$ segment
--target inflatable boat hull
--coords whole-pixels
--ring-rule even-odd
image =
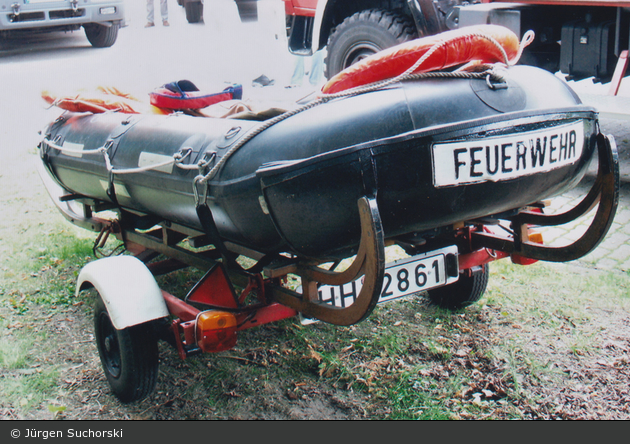
[[[386,239],[422,243],[438,231],[462,222],[510,212],[570,189],[583,177],[592,158],[598,132],[596,110],[582,105],[574,92],[555,76],[535,68],[519,66],[509,69],[506,83],[498,87],[479,79],[441,79],[409,81],[369,93],[333,100],[283,119],[232,151],[244,136],[261,123],[250,120],[168,116],[66,113],[47,129],[40,153],[51,176],[69,193],[109,202],[146,216],[146,225],[167,221],[203,231],[205,223],[199,220],[197,191],[207,202],[221,239],[263,253],[287,251],[302,257],[343,257],[356,251],[361,235],[357,203],[364,196],[376,198]],[[208,171],[191,168],[205,159],[210,168],[227,155],[222,167],[203,190],[195,189],[194,178]],[[178,153],[184,156],[185,169],[173,164],[151,168]],[[102,153],[93,151],[105,146],[112,171],[137,170],[128,174],[112,174]]]

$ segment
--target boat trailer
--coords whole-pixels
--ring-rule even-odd
[[[284,254],[269,256],[225,242],[214,246],[206,233],[166,221],[151,227],[143,227],[141,217],[108,203],[66,192],[42,170],[40,174],[50,195],[65,218],[76,225],[99,233],[94,246],[103,246],[109,235],[115,236],[130,254],[102,258],[86,265],[79,275],[76,292],[95,286],[106,307],[95,314],[96,338],[107,375],[116,395],[125,403],[144,398],[152,389],[139,384],[117,388],[116,382],[125,371],[137,372],[137,366],[154,365],[125,362],[124,341],[117,335],[144,327],[149,332],[132,333],[133,340],[142,341],[141,348],[155,349],[159,337],[175,346],[182,359],[204,352],[216,352],[230,349],[235,346],[239,331],[297,316],[342,326],[355,324],[367,318],[385,294],[384,285],[388,269],[384,249],[397,241],[384,238],[377,201],[372,195],[358,199],[361,231],[360,245],[350,265],[342,271],[335,271],[338,261],[328,268],[319,263]],[[449,303],[449,297],[433,300],[446,306],[462,307],[476,301],[483,293],[457,298],[457,283],[483,274],[487,283],[487,263],[509,257],[514,263],[526,265],[537,261],[568,262],[588,254],[603,240],[613,220],[618,205],[619,185],[618,155],[613,137],[599,134],[597,138],[598,173],[592,188],[579,204],[562,214],[544,214],[545,204],[539,202],[510,215],[492,215],[481,220],[462,223],[437,238],[437,244],[449,243],[457,246],[456,253],[448,253],[444,260],[445,282],[455,282],[427,292],[452,289],[456,304]],[[596,205],[597,209],[591,224],[581,237],[569,245],[558,247],[545,246],[535,228],[569,223],[590,212]],[[187,267],[203,270],[205,274],[183,300],[159,288],[154,277]],[[325,299],[320,289],[324,286],[343,287],[360,279],[360,290],[348,300],[345,296]],[[419,245],[402,245],[407,251],[420,253],[434,249],[434,243],[427,242]],[[298,276],[301,282],[300,289],[291,289],[287,284],[289,275]],[[419,285],[427,281],[424,264],[414,278]],[[252,265],[246,268],[235,259],[240,256],[247,258]],[[115,217],[101,217],[104,210],[114,211]],[[149,377],[155,385],[156,371],[149,371]],[[496,230],[499,223],[509,229]]]

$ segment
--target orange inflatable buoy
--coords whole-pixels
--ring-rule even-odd
[[[169,114],[170,111],[157,108],[146,102],[141,101],[130,94],[121,91],[114,87],[106,87],[100,86],[93,90],[80,90],[76,92],[68,94],[58,94],[48,91],[43,91],[40,96],[49,104],[68,111],[75,112],[80,112],[103,113],[109,111],[113,111],[128,114]]]
[[[506,27],[495,25],[478,25],[449,31],[409,41],[389,48],[372,55],[354,64],[335,75],[322,88],[323,93],[332,94],[399,76],[409,69],[421,58],[436,46],[434,51],[412,72],[421,73],[444,69],[460,65],[468,62],[491,63],[512,61],[519,53],[519,41],[517,36]],[[492,40],[496,41],[501,48],[494,44]]]

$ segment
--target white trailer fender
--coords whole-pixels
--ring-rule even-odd
[[[118,330],[168,316],[169,312],[161,292],[154,277],[144,263],[132,256],[116,256],[101,259],[91,262],[83,267],[78,277],[76,295],[83,289],[93,286],[101,296],[106,307],[114,327]]]

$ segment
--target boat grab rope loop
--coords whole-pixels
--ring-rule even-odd
[[[392,84],[408,80],[415,80],[429,78],[458,78],[485,79],[493,90],[496,84],[505,84],[505,72],[500,66],[495,64],[482,72],[455,71],[451,72],[430,72],[418,74],[413,74],[430,56],[444,46],[462,38],[479,37],[487,40],[498,48],[502,54],[506,66],[514,66],[521,57],[523,49],[534,40],[534,32],[530,30],[525,33],[520,43],[516,56],[511,61],[501,44],[491,36],[478,32],[471,32],[464,35],[435,44],[408,69],[398,76],[382,81],[332,94],[321,93],[317,99],[293,110],[286,112],[266,121],[252,130],[228,150],[225,154],[212,168],[206,175],[195,177],[193,186],[196,194],[198,185],[207,184],[218,172],[221,167],[226,163],[230,156],[254,137],[270,127],[288,118],[334,99],[357,95],[382,89]]]
[[[104,157],[106,169],[110,174],[131,174],[144,172],[152,170],[156,170],[170,165],[174,165],[179,168],[185,170],[197,170],[201,172],[205,170],[213,160],[214,156],[207,159],[202,159],[195,164],[188,164],[182,163],[192,154],[193,150],[191,147],[184,147],[173,154],[171,158],[160,162],[140,167],[115,169],[112,164],[109,153],[109,149],[112,145],[108,143],[101,147],[89,150],[82,150],[64,147],[44,138],[43,143],[49,147],[68,155],[81,155],[100,154]]]
[[[192,154],[192,148],[188,147],[181,149],[170,158],[162,162],[135,168],[115,169],[112,164],[109,154],[109,148],[113,145],[108,142],[105,146],[90,150],[81,150],[64,147],[44,138],[43,143],[49,147],[70,155],[102,154],[110,177],[114,175],[131,174],[154,170],[172,165],[185,170],[198,170],[199,174],[193,179],[193,189],[196,204],[205,203],[208,193],[207,187],[208,183],[233,154],[254,137],[267,129],[288,118],[335,99],[363,94],[381,89],[398,82],[431,78],[456,78],[485,79],[490,89],[505,87],[505,70],[502,64],[484,65],[484,70],[480,72],[464,71],[465,67],[450,72],[436,71],[413,74],[430,56],[443,47],[463,38],[477,37],[487,40],[498,48],[503,57],[505,66],[514,66],[521,57],[523,49],[533,41],[534,32],[530,30],[525,33],[519,45],[518,51],[513,59],[509,60],[504,48],[497,40],[486,34],[476,31],[436,43],[409,68],[401,74],[389,79],[331,94],[322,93],[314,100],[293,110],[288,111],[266,121],[250,131],[227,151],[206,174],[202,174],[215,159],[216,155],[202,159],[196,164],[186,164],[182,163]],[[205,186],[205,190],[200,195],[199,188]]]

